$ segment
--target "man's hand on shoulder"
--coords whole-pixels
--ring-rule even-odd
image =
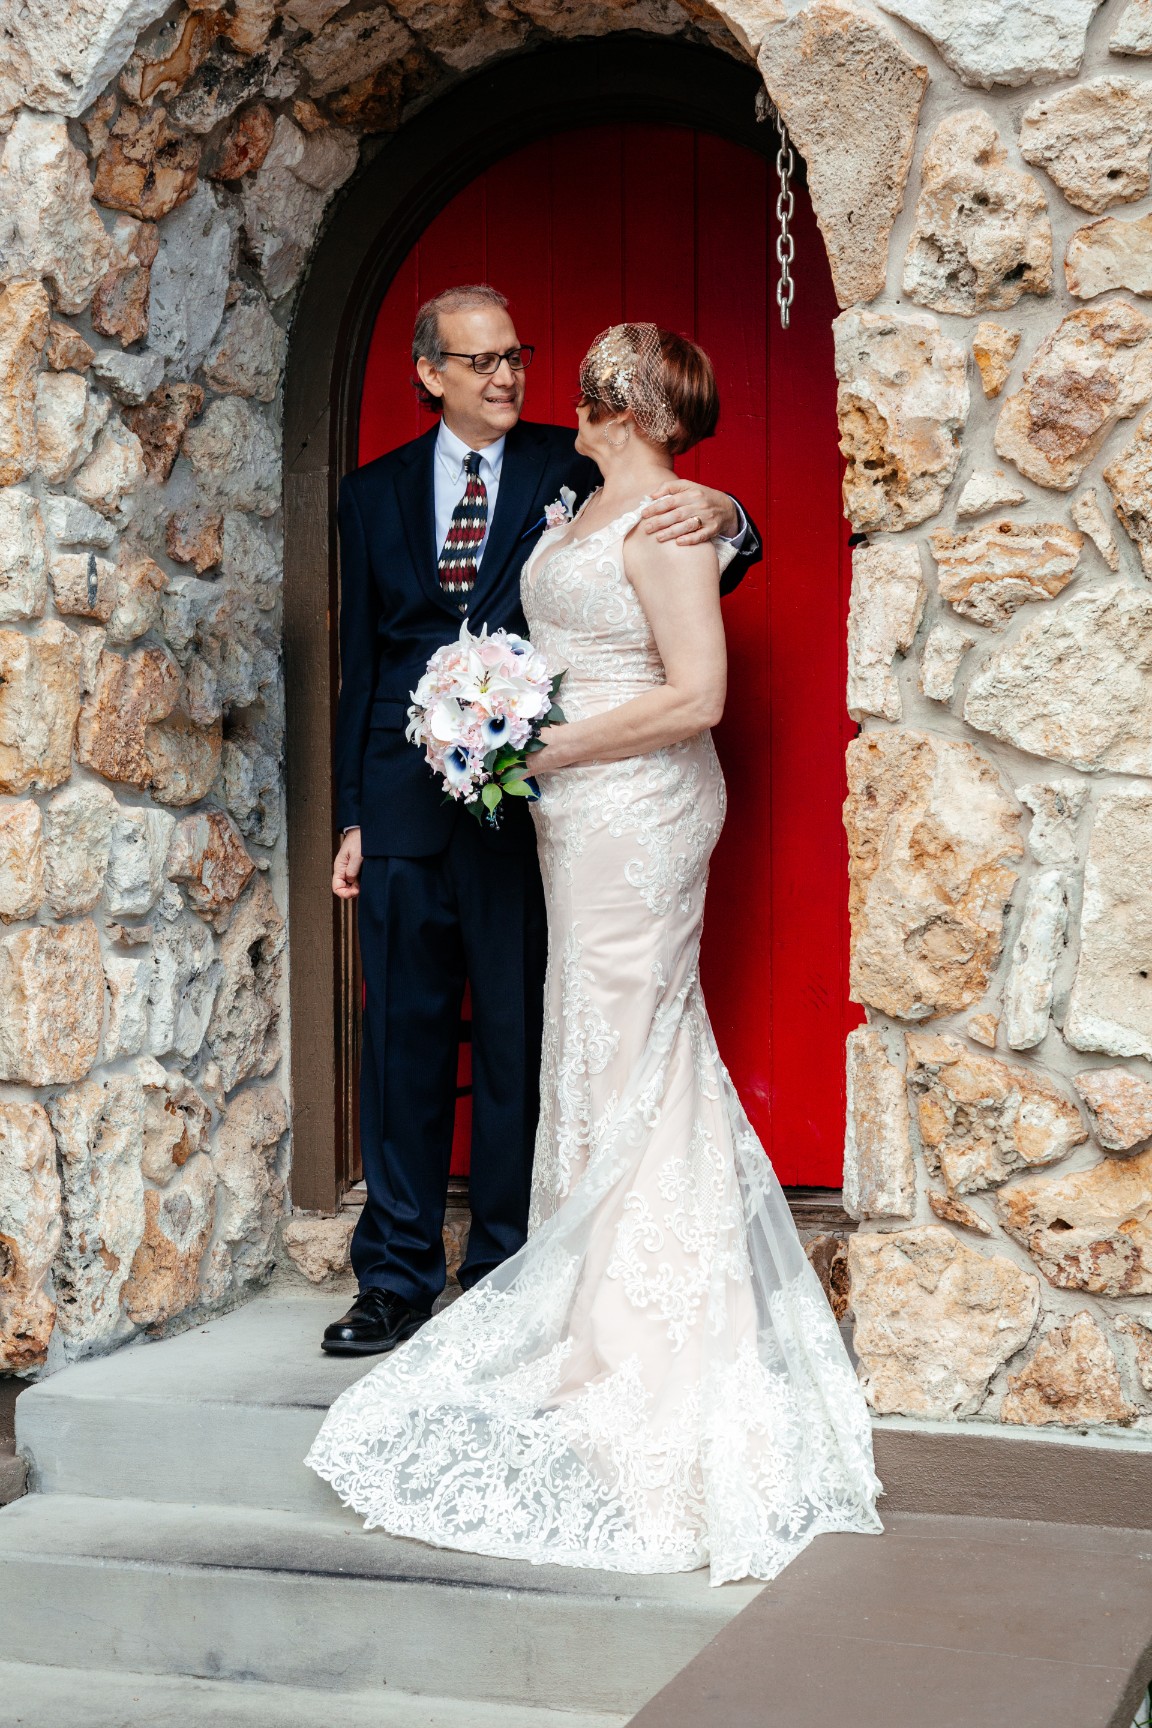
[[[362,863],[361,836],[360,827],[353,827],[346,832],[334,862],[332,884],[332,891],[337,898],[345,900],[357,897],[360,891],[359,879]]]
[[[717,537],[732,539],[740,532],[741,519],[734,501],[727,494],[672,475],[665,485],[661,494],[645,507],[643,517],[646,533],[661,542],[674,541],[681,545],[702,545]]]

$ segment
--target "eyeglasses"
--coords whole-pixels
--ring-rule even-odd
[[[475,372],[483,376],[494,374],[505,360],[513,371],[524,370],[531,365],[535,350],[534,345],[521,345],[507,350],[502,353],[484,352],[474,354],[451,351],[442,351],[446,357],[455,357],[468,361]]]

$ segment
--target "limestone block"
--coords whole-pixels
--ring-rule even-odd
[[[1066,257],[1066,280],[1069,291],[1080,298],[1088,299],[1105,292],[1125,289],[1142,294],[1152,294],[1152,217],[1147,216],[1134,220],[1104,218],[1078,230],[1070,241]]]
[[[219,1067],[226,1092],[248,1077],[270,1075],[280,1058],[279,1020],[286,928],[266,878],[259,875],[238,904],[220,947],[221,981],[207,1035],[208,1045]]]
[[[1152,1056],[1152,879],[1147,864],[1152,840],[1152,789],[1128,786],[1103,795],[1097,805],[1085,868],[1079,932],[1079,956],[1064,1029],[1066,1041],[1080,1051],[1102,1051],[1115,1056]]]
[[[123,347],[143,340],[148,332],[148,313],[152,268],[159,245],[159,231],[155,223],[139,221],[125,213],[116,217],[112,228],[113,264],[97,286],[92,299],[91,316],[94,329],[102,336],[118,337]]]
[[[41,507],[44,523],[49,533],[58,545],[88,545],[107,550],[116,538],[116,527],[78,499],[60,494],[48,493],[41,499]]]
[[[60,320],[52,320],[49,326],[49,334],[44,350],[44,361],[55,370],[85,371],[91,363],[94,351],[85,339],[73,328]]]
[[[1054,598],[1074,576],[1083,544],[1083,535],[1057,522],[1019,523],[1009,519],[999,519],[961,534],[938,528],[929,538],[938,564],[938,591],[961,614],[984,626],[1000,627],[1025,603]]]
[[[847,707],[855,720],[871,714],[898,721],[902,713],[899,687],[891,665],[896,654],[906,654],[910,648],[922,614],[926,593],[918,547],[886,543],[873,547],[859,547],[854,551],[852,585],[848,626],[848,660]]]
[[[995,1048],[999,1027],[999,1016],[990,1011],[972,1016],[967,1022],[965,1029],[969,1037],[975,1042],[987,1048]]]
[[[976,639],[952,624],[933,624],[925,639],[921,659],[921,690],[935,702],[952,702],[952,695],[962,659]]]
[[[922,188],[904,264],[903,291],[909,299],[934,311],[967,315],[1014,306],[1024,293],[1048,294],[1052,285],[1052,237],[1045,196],[1034,177],[1011,167],[994,123],[982,109],[964,109],[941,120],[930,137],[922,163]]]
[[[104,963],[108,1002],[108,1012],[102,1051],[102,1061],[111,1062],[121,1057],[138,1055],[145,1049],[148,1039],[148,996],[152,974],[148,957],[134,957],[111,954],[105,957]]]
[[[142,484],[147,474],[140,442],[134,433],[114,416],[100,434],[94,450],[74,478],[73,487],[79,498],[104,516],[114,516],[126,498]]]
[[[1120,1315],[1115,1322],[1116,1332],[1133,1340],[1133,1354],[1135,1358],[1136,1375],[1141,1388],[1146,1392],[1152,1392],[1152,1322],[1133,1315]]]
[[[211,384],[223,393],[270,402],[276,394],[284,364],[287,336],[273,318],[263,295],[247,290],[228,313],[205,367],[205,374]]]
[[[11,487],[0,490],[0,624],[36,618],[42,615],[47,596],[44,525],[39,505],[31,494]]]
[[[934,1215],[943,1222],[949,1222],[984,1236],[990,1236],[993,1229],[972,1208],[949,1193],[942,1194],[936,1191],[930,1191],[927,1196],[930,1208]]]
[[[1149,159],[1152,154],[1152,87],[1132,77],[1098,77],[1061,92],[1037,99],[1022,116],[1019,138],[1021,153],[1028,162],[1043,167],[1073,205],[1096,215],[1113,205],[1143,197],[1150,185]]]
[[[201,726],[183,712],[177,712],[147,729],[145,745],[153,794],[161,803],[181,807],[195,803],[206,796],[218,776],[222,750],[222,729],[220,721]]]
[[[55,1319],[55,1302],[43,1286],[61,1241],[60,1184],[56,1166],[55,1143],[48,1117],[41,1104],[30,1101],[0,1100],[0,1372],[21,1374],[44,1364]]]
[[[147,471],[154,480],[162,482],[169,478],[187,428],[203,406],[204,392],[197,384],[162,385],[145,405],[126,411],[124,418],[140,441]]]
[[[61,1084],[83,1078],[92,1066],[98,1051],[103,1009],[103,978],[97,932],[90,918],[59,927],[33,927],[0,935],[0,1079],[36,1086]]]
[[[188,712],[199,724],[211,724],[226,708],[247,709],[279,689],[279,640],[274,622],[231,584],[195,582],[189,578],[173,580],[164,604],[165,635],[187,669]]]
[[[163,354],[151,351],[139,354],[130,354],[117,349],[99,351],[93,358],[92,371],[122,404],[136,406],[145,403],[162,382],[165,368]]]
[[[105,622],[110,618],[116,598],[116,565],[91,551],[84,553],[56,553],[49,564],[54,602],[58,612],[68,615],[92,618]]]
[[[31,637],[9,630],[0,630],[0,792],[11,793],[52,789],[68,778],[71,769],[72,741],[80,705],[81,650],[77,637],[65,625],[49,620]]]
[[[873,298],[884,289],[889,235],[902,206],[927,74],[873,15],[856,6],[838,4],[833,0],[812,0],[808,6],[766,33],[757,60],[766,85],[807,165],[809,191],[827,251],[838,302],[844,308]]]
[[[258,1085],[245,1089],[230,1103],[218,1130],[213,1158],[219,1183],[217,1221],[217,1237],[232,1248],[235,1278],[244,1283],[267,1276],[274,1265],[274,1238],[285,1201],[285,1187],[277,1168],[278,1151],[289,1126],[288,1110],[281,1094],[274,1085]]]
[[[167,10],[162,0],[74,0],[67,6],[23,6],[10,12],[5,20],[6,50],[12,57],[23,98],[29,106],[75,117],[86,109],[123,64],[140,33]]]
[[[1004,913],[1017,876],[1010,863],[1022,854],[1018,809],[991,766],[971,744],[935,738],[923,732],[867,732],[850,743],[847,754],[849,795],[844,809],[850,856],[850,910],[852,922],[851,992],[854,999],[904,1019],[918,1020],[968,1007],[984,993],[1002,946]]]
[[[1066,940],[1067,911],[1062,872],[1048,869],[1030,884],[1018,935],[1013,946],[1010,971],[1004,994],[1004,1021],[1006,1042],[1014,1050],[1031,1049],[1042,1042],[1048,1030],[1056,965]]]
[[[333,194],[353,172],[358,158],[359,144],[352,132],[333,127],[309,136],[283,114],[276,119],[272,143],[259,170],[245,177],[241,184],[243,216],[249,248],[258,265],[268,294],[276,300],[295,287],[308,259],[325,210]]]
[[[161,649],[143,649],[124,656],[105,650],[99,660],[95,687],[85,701],[76,732],[76,759],[112,781],[144,787],[151,783],[153,771],[147,748],[149,726],[169,716],[179,698],[182,682],[177,664]]]
[[[997,1195],[997,1208],[1003,1228],[1026,1248],[1050,1282],[1060,1288],[1080,1289],[1102,1296],[1145,1295],[1152,1293],[1152,1151],[1123,1158],[1110,1157],[1086,1170],[1058,1176],[1038,1176],[1015,1181]]]
[[[281,483],[279,444],[267,421],[241,397],[224,397],[213,400],[197,425],[191,427],[184,436],[183,449],[205,494],[236,510],[250,510],[261,516],[270,516],[280,505]]]
[[[163,1186],[192,1159],[210,1149],[211,1112],[206,1102],[183,1074],[166,1070],[155,1059],[145,1058],[137,1065],[145,1097],[143,1173],[147,1180]]]
[[[5,923],[33,917],[41,906],[44,896],[42,833],[41,810],[31,799],[17,801],[0,803],[0,920]]]
[[[191,564],[198,576],[219,563],[222,552],[223,513],[209,509],[202,505],[193,505],[175,513],[169,518],[165,538],[167,554],[175,562]]]
[[[121,1309],[121,1296],[144,1229],[145,1215],[140,1163],[143,1139],[143,1094],[138,1077],[126,1073],[111,1076],[104,1084],[91,1080],[52,1097],[47,1106],[57,1142],[62,1181],[63,1236],[53,1270],[58,1306],[57,1322],[70,1356],[77,1356],[122,1337],[128,1330]]]
[[[39,283],[14,283],[0,290],[0,486],[7,486],[26,478],[34,469],[37,457],[37,437],[35,408],[36,372],[47,338],[49,323],[48,297]]]
[[[254,102],[235,116],[221,144],[216,165],[210,174],[213,179],[225,182],[235,182],[262,166],[273,141],[276,116],[265,102]]]
[[[1129,4],[1122,13],[1109,42],[1110,51],[1116,54],[1142,56],[1152,54],[1152,0],[1129,0]]]
[[[432,5],[426,0],[390,0],[391,10],[407,22],[420,40],[431,52],[460,72],[476,69],[494,56],[511,52],[520,46],[529,27],[527,19],[517,18],[509,7],[500,7],[498,17],[475,14],[469,0],[439,0]],[[763,9],[770,17],[784,15],[777,0],[769,0]],[[745,0],[743,10],[746,18],[753,8]],[[730,22],[721,9],[717,8],[725,22]]]
[[[1111,583],[1086,590],[1026,621],[1013,640],[993,649],[969,682],[963,714],[970,725],[1030,753],[1089,772],[1105,770],[1142,774],[1152,774],[1152,597],[1125,584]]]
[[[139,1325],[158,1326],[197,1304],[200,1266],[212,1232],[215,1214],[216,1175],[211,1158],[201,1152],[191,1159],[164,1189],[149,1188],[144,1191],[144,1226],[123,1293],[125,1311],[129,1319]]]
[[[37,447],[36,465],[46,480],[62,482],[90,452],[96,436],[108,417],[109,405],[106,398],[90,392],[85,378],[77,373],[48,371],[40,374],[36,382],[35,401]]]
[[[947,1420],[975,1414],[983,1403],[994,1375],[1029,1339],[1039,1310],[1039,1280],[1003,1255],[981,1253],[939,1226],[926,1226],[885,1234],[854,1234],[849,1241],[849,1262],[856,1324],[854,1342],[860,1362],[860,1375],[869,1404],[879,1414],[900,1414]]]
[[[121,807],[113,824],[105,892],[108,911],[113,918],[142,916],[153,908],[164,885],[166,862],[176,820],[166,811],[145,807]]]
[[[69,917],[92,909],[101,896],[108,863],[112,826],[117,802],[107,787],[90,783],[67,787],[48,801],[43,810],[43,862],[45,893],[49,906],[57,917]]]
[[[1087,1107],[1095,1138],[1106,1150],[1123,1153],[1141,1149],[1152,1137],[1152,1082],[1124,1068],[1115,1067],[1082,1071],[1073,1077],[1074,1086]]]
[[[151,40],[147,48],[132,55],[120,77],[120,87],[132,102],[149,103],[158,95],[169,97],[181,89],[189,77],[204,62],[224,24],[219,9],[194,6],[181,16],[169,21]]]
[[[1020,332],[1008,329],[992,321],[983,321],[977,325],[973,340],[973,354],[985,397],[991,399],[999,395],[1006,381],[1021,338]]]
[[[160,246],[152,269],[149,311],[149,346],[167,359],[172,377],[187,381],[206,357],[222,320],[229,283],[234,230],[228,213],[218,206],[213,189],[202,182],[192,197],[162,225]]]
[[[64,119],[24,111],[16,118],[0,152],[0,279],[8,282],[44,280],[59,311],[74,313],[84,310],[111,261],[111,243],[92,201],[92,188],[84,155],[70,141]]]
[[[943,1175],[950,1193],[971,1194],[997,1185],[1017,1170],[1056,1162],[1088,1138],[1076,1105],[1041,1073],[970,1050],[961,1040],[950,1036],[912,1033],[908,1034],[909,1085],[916,1100],[920,1135],[929,1171]]]
[[[1087,488],[1074,500],[1071,510],[1072,519],[1078,529],[1091,539],[1110,570],[1114,572],[1118,571],[1120,560],[1118,548],[1112,531],[1100,505],[1094,488]]]
[[[201,921],[184,912],[178,891],[172,890],[172,902],[161,901],[162,917],[157,927],[152,952],[153,974],[149,989],[149,1034],[151,1054],[160,1058],[170,1053],[189,1061],[198,1051],[204,1039],[220,979],[220,967],[216,961],[212,936]]]
[[[289,94],[299,81],[298,72],[290,63],[282,64],[283,42],[279,39],[252,53],[245,53],[226,35],[219,35],[203,61],[171,103],[172,118],[191,131],[203,136],[229,118],[239,107],[266,92],[281,96]]]
[[[1017,797],[1034,814],[1027,840],[1029,849],[1038,864],[1066,869],[1076,864],[1078,858],[1077,825],[1087,800],[1088,788],[1084,783],[1069,779],[1035,782],[1017,787]]]
[[[1139,1412],[1123,1396],[1117,1360],[1096,1320],[1084,1310],[1062,1324],[1052,1327],[1044,1336],[1020,1373],[1010,1375],[999,1419],[1004,1423],[1042,1425],[1054,1422],[1074,1426],[1103,1423],[1129,1424]]]
[[[349,1252],[351,1236],[355,1223],[355,1214],[347,1213],[331,1217],[309,1217],[294,1215],[282,1226],[281,1239],[289,1259],[310,1282],[318,1284],[347,1272],[350,1267]]]
[[[261,524],[249,516],[235,512],[226,512],[224,516],[220,565],[221,572],[238,591],[251,597],[258,607],[267,610],[275,606],[282,582],[282,559],[279,549],[273,546]]]
[[[238,727],[224,740],[222,756],[222,789],[226,807],[245,836],[259,845],[274,847],[282,831],[283,816],[280,763],[278,757],[250,727]]]
[[[412,40],[409,30],[384,4],[334,21],[321,28],[313,39],[298,50],[298,58],[309,75],[309,87],[314,98],[323,96],[368,76],[389,61],[401,56],[410,48]]]
[[[848,460],[844,480],[844,510],[858,531],[897,530],[920,523],[938,511],[958,468],[961,436],[970,405],[963,350],[926,314],[884,314],[853,310],[840,315],[834,323],[841,449]]]
[[[1079,72],[1087,31],[1100,0],[944,0],[881,0],[884,9],[922,31],[936,46],[949,66],[967,83],[988,89],[996,85],[1018,86],[1031,82],[1072,76]]]
[[[973,472],[965,483],[957,500],[956,513],[959,519],[975,517],[990,510],[1006,506],[1014,506],[1025,501],[1025,493],[1005,477],[1001,469],[993,472],[977,470]]]
[[[1110,491],[1117,516],[1136,546],[1145,576],[1152,576],[1152,414],[1146,414],[1121,454],[1102,472]]]
[[[255,871],[255,866],[233,824],[223,811],[209,810],[183,818],[176,828],[167,865],[169,877],[183,885],[188,904],[218,931],[226,930],[240,895]]]
[[[904,1075],[887,1056],[879,1029],[859,1026],[847,1038],[847,1109],[844,1166],[844,1207],[851,1218],[912,1217],[915,1205],[915,1176]]]
[[[108,642],[119,645],[130,643],[157,626],[166,579],[164,570],[133,541],[125,538],[119,547],[115,575],[115,602],[108,621]]]
[[[1043,343],[1026,369],[1020,389],[1005,401],[996,429],[995,449],[1031,480],[1062,490],[1071,490],[1116,423],[1132,414],[1152,396],[1152,319],[1123,301],[1109,301],[1070,313]]]
[[[282,9],[287,20],[310,35],[316,35],[335,14],[343,9],[344,0],[288,0]]]
[[[125,106],[110,129],[109,139],[97,162],[93,193],[101,203],[146,221],[156,222],[192,196],[196,189],[201,146],[197,139],[174,132],[168,123],[166,110],[160,105],[149,109]]]

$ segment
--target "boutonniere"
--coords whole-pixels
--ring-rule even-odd
[[[544,518],[546,527],[549,531],[563,526],[572,520],[576,494],[572,488],[566,486],[561,488],[559,498],[545,507]]]

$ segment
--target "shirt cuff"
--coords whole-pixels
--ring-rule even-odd
[[[731,499],[738,518],[737,530],[734,535],[720,537],[737,552],[742,549],[749,532],[749,527],[747,519],[737,500]]]

